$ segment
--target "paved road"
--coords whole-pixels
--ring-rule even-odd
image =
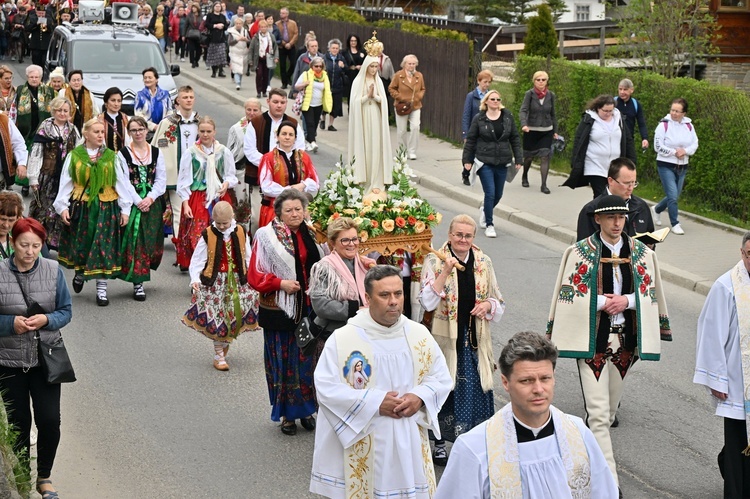
[[[222,497],[263,498],[311,497],[307,490],[314,436],[302,430],[296,437],[285,437],[269,418],[261,334],[246,333],[233,345],[228,358],[233,369],[225,374],[212,369],[212,343],[178,322],[189,301],[188,279],[170,265],[175,256],[169,244],[162,267],[147,286],[148,300],[142,304],[131,300],[132,286],[121,282],[110,284],[110,307],[97,308],[91,282],[74,299],[74,319],[64,332],[80,381],[64,387],[62,403],[62,439],[53,477],[62,497],[82,499],[107,497],[122,498]],[[629,376],[618,429],[613,430],[615,452],[621,467],[621,482],[627,498],[677,497],[708,498],[721,497],[721,482],[715,465],[722,434],[720,421],[712,416],[706,396],[691,383],[694,358],[695,325],[704,297],[669,284],[665,287],[676,341],[664,345],[664,361],[637,364]],[[543,331],[563,244],[506,221],[498,221],[498,240],[479,240],[493,260],[508,307],[506,316],[493,331],[496,356],[509,336],[521,330]],[[575,366],[570,359],[558,364],[556,406],[582,416],[582,404]],[[220,130],[226,130],[242,110],[199,93],[198,112],[215,116]],[[426,190],[422,192],[449,220],[455,213],[476,211],[442,195]],[[339,151],[322,151],[313,159],[324,176],[339,157]],[[436,230],[435,246],[446,239],[446,222]],[[496,394],[498,405],[504,401],[501,387]]]

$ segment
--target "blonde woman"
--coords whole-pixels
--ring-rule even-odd
[[[477,161],[477,175],[480,179],[484,192],[484,200],[480,212],[480,227],[485,228],[486,237],[493,238],[497,237],[493,221],[493,210],[502,197],[505,182],[509,168],[520,169],[523,163],[523,155],[520,138],[513,116],[508,109],[503,107],[500,93],[490,89],[480,103],[480,112],[473,120],[465,141],[462,160],[465,169],[470,170]]]
[[[540,158],[541,183],[541,193],[551,194],[546,184],[552,152],[552,141],[557,138],[557,120],[555,112],[555,94],[549,90],[549,75],[543,71],[536,71],[533,76],[533,87],[525,93],[523,102],[519,111],[519,116],[523,137],[524,163],[522,183],[522,187],[529,187],[528,174],[534,156]]]
[[[230,71],[233,75],[236,86],[236,90],[240,91],[242,78],[247,62],[249,51],[249,31],[245,28],[243,18],[237,15],[233,20],[233,26],[227,30],[229,50]]]

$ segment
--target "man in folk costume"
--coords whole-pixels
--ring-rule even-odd
[[[716,407],[715,414],[724,418],[724,446],[718,457],[719,468],[724,480],[724,498],[750,498],[750,402],[750,232],[746,232],[742,240],[741,261],[714,283],[708,295],[698,321],[698,328],[695,371],[693,382],[705,386],[712,396],[712,401]]]
[[[4,191],[14,184],[14,180],[17,174],[19,178],[27,178],[27,173],[26,168],[28,157],[28,151],[26,145],[25,139],[16,126],[5,113],[0,113],[0,191]]]
[[[243,106],[245,113],[243,117],[229,128],[226,146],[232,153],[235,161],[235,167],[238,174],[238,184],[235,188],[235,193],[239,202],[247,200],[246,187],[239,175],[245,168],[247,160],[244,154],[244,137],[252,119],[261,114],[262,110],[260,100],[256,98],[250,98],[245,101]],[[255,210],[251,222],[253,226],[257,227],[258,210]]]
[[[671,333],[656,254],[642,243],[627,236],[623,231],[628,209],[622,197],[611,195],[601,198],[593,216],[601,230],[568,248],[563,256],[552,301],[547,331],[548,336],[559,349],[561,357],[576,358],[587,416],[586,421],[596,438],[616,480],[617,475],[610,434],[610,426],[614,420],[622,392],[625,375],[637,359],[657,361],[660,357],[660,340],[671,341]],[[583,332],[580,324],[588,324],[588,330]]]
[[[555,383],[554,373],[558,352],[552,343],[540,335],[532,332],[521,332],[512,337],[502,351],[499,361],[503,385],[511,401],[491,418],[457,439],[446,469],[441,478],[435,499],[546,498],[582,498],[613,499],[618,497],[617,485],[593,434],[578,417],[566,414],[551,405],[553,399]]]
[[[402,282],[399,269],[391,266],[378,265],[369,270],[365,279],[365,290],[370,308],[360,310],[345,326],[335,331],[326,343],[314,375],[319,407],[310,491],[331,498],[411,497],[418,499],[431,498],[437,487],[430,449],[428,430],[432,430],[439,437],[438,413],[453,384],[442,353],[426,328],[402,315],[403,299]],[[361,370],[365,376],[350,376],[351,369]]]
[[[198,138],[198,113],[194,111],[195,95],[191,86],[184,86],[179,88],[176,100],[175,112],[161,120],[154,133],[151,144],[159,148],[161,153],[164,157],[167,175],[167,192],[164,196],[168,203],[168,207],[165,213],[165,234],[172,233],[176,239],[178,235],[182,201],[176,190],[179,168],[182,157],[191,146],[195,144]]]
[[[245,129],[243,147],[244,155],[247,161],[245,168],[245,181],[248,185],[249,199],[252,206],[259,207],[255,210],[259,215],[262,198],[262,192],[259,188],[259,168],[263,155],[273,150],[277,145],[277,130],[282,122],[289,121],[297,127],[296,139],[294,145],[294,150],[305,150],[304,132],[298,120],[285,114],[287,103],[287,93],[277,88],[272,88],[268,93],[267,101],[268,111],[254,117]],[[258,228],[256,216],[256,226]]]

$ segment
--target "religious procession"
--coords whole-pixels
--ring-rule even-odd
[[[13,447],[30,473],[32,446],[37,454],[34,487],[43,499],[59,498],[50,478],[61,436],[61,384],[77,380],[59,331],[73,320],[74,296],[94,287],[96,306],[110,306],[109,283],[117,280],[132,284],[132,301],[146,303],[148,284],[170,270],[161,264],[167,254],[190,294],[172,319],[214,342],[205,352],[215,371],[230,372],[229,348],[243,333],[261,335],[270,414],[284,438],[314,431],[309,492],[329,498],[413,497],[418,498],[626,498],[611,432],[618,427],[626,376],[638,361],[660,361],[664,342],[674,340],[656,246],[670,233],[683,236],[677,203],[689,158],[698,152],[698,134],[687,116],[688,102],[678,97],[653,134],[665,197],[652,207],[632,192],[637,187],[634,133],[637,126],[646,149],[649,135],[630,80],[620,81],[617,97],[602,95],[591,100],[576,132],[568,188],[591,187],[594,198],[579,209],[576,241],[562,255],[547,314],[535,332],[507,332],[509,340],[498,348],[506,307],[497,266],[488,255],[499,240],[496,218],[504,187],[520,171],[526,189],[534,158],[540,160],[541,194],[549,194],[550,157],[564,147],[547,72],[536,72],[517,121],[491,84],[492,72],[481,71],[460,117],[465,140],[454,176],[470,187],[479,176],[483,192],[478,214],[460,213],[446,221],[414,181],[420,134],[420,112],[427,87],[416,54],[405,55],[397,72],[375,34],[360,47],[358,36],[328,42],[328,54],[319,53],[317,36],[309,32],[300,55],[296,52],[298,28],[285,7],[276,23],[265,14],[228,13],[223,2],[186,4],[162,0],[154,14],[138,3],[138,23],[167,51],[189,56],[191,69],[197,68],[202,53],[215,79],[228,68],[239,92],[243,76],[255,71],[257,96],[244,101],[244,116],[228,129],[226,146],[218,141],[217,119],[197,113],[198,89],[186,84],[166,91],[156,64],[142,67],[143,88],[136,93],[112,85],[99,98],[87,86],[89,73],[79,69],[49,71],[45,58],[53,30],[85,22],[75,6],[48,4],[43,23],[34,23],[27,36],[47,39],[29,48],[33,63],[25,68],[25,83],[13,87],[13,68],[0,65],[0,190],[0,383],[9,423],[18,434]],[[703,386],[724,423],[724,447],[717,458],[726,498],[750,498],[750,232],[739,238],[742,259],[712,285],[698,320],[694,383]],[[583,402],[579,418],[554,406],[556,365],[560,358],[574,359]],[[325,178],[319,172],[317,129],[335,133],[334,121],[347,103],[346,153]],[[11,6],[16,17],[36,10],[33,1]],[[448,224],[447,241],[432,240],[439,224]],[[271,86],[275,65],[280,63],[281,86]],[[398,144],[392,144],[389,118],[395,121]],[[657,232],[666,209],[671,225]],[[13,54],[21,63],[28,47],[21,46]],[[148,301],[164,299],[149,292]]]

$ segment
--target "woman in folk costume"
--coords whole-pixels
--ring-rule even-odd
[[[146,297],[143,283],[150,280],[150,272],[158,268],[162,259],[164,246],[163,227],[164,206],[161,197],[166,192],[166,169],[163,156],[158,148],[149,144],[146,140],[148,125],[144,118],[137,116],[130,119],[128,123],[128,132],[132,139],[131,144],[117,153],[118,168],[128,180],[128,193],[133,205],[130,212],[130,217],[122,236],[122,270],[118,278],[133,283],[133,295],[135,301],[145,301]]]
[[[57,260],[66,267],[74,269],[73,290],[80,294],[85,280],[97,279],[97,303],[100,307],[109,305],[106,280],[117,276],[121,268],[120,250],[121,246],[120,227],[127,224],[132,203],[129,198],[127,180],[117,167],[115,153],[104,145],[104,125],[97,117],[85,123],[83,129],[84,143],[72,150],[66,158],[61,174],[59,191],[53,206],[66,226],[62,230]]]
[[[276,130],[277,140],[277,146],[271,151],[263,155],[259,167],[259,184],[263,193],[263,197],[258,226],[263,228],[274,219],[274,199],[285,189],[292,188],[315,196],[320,188],[317,174],[310,157],[305,151],[294,149],[298,128],[288,121],[283,121]]]
[[[393,153],[391,145],[388,118],[388,94],[378,73],[379,65],[379,57],[383,50],[383,44],[374,37],[364,44],[368,54],[352,84],[352,88],[349,100],[349,139],[348,160],[353,165],[356,183],[364,184],[364,192],[368,194],[373,188],[382,189],[393,183],[392,176]]]
[[[163,118],[164,118],[172,111],[172,100],[168,91],[158,86],[158,73],[155,68],[149,67],[142,71],[144,86],[136,95],[134,109],[135,115],[143,117],[148,122],[148,130],[154,131]]]
[[[53,116],[43,121],[35,135],[28,163],[28,173],[30,185],[35,193],[29,208],[29,216],[39,221],[46,229],[48,247],[57,250],[63,224],[53,206],[58,193],[63,165],[67,156],[76,146],[81,138],[79,132],[70,121],[71,102],[63,97],[57,97],[50,102],[50,106]]]
[[[295,340],[295,329],[304,317],[310,317],[311,301],[307,293],[313,265],[323,257],[323,249],[316,244],[314,232],[304,223],[308,200],[305,194],[295,189],[286,189],[274,200],[274,209],[277,216],[272,222],[256,231],[248,273],[248,283],[260,293],[259,324],[264,330],[266,376],[272,408],[271,417],[272,421],[281,421],[281,431],[286,435],[295,435],[297,430],[295,420],[299,419],[305,429],[312,432],[316,423],[312,415],[317,410],[313,382],[313,356],[305,356],[299,348]]]
[[[65,97],[71,102],[72,107],[71,112],[71,120],[73,124],[80,133],[84,123],[97,115],[92,93],[83,84],[83,72],[77,68],[68,73],[68,79],[69,85],[59,91],[58,96]]]
[[[360,256],[358,251],[360,242],[357,231],[358,226],[352,218],[342,217],[331,222],[327,228],[328,243],[332,251],[312,267],[310,279],[309,294],[312,307],[316,315],[315,322],[323,331],[319,337],[318,350],[314,360],[315,365],[326,340],[334,330],[345,325],[348,319],[354,316],[360,308],[367,307],[368,303],[364,288],[364,280],[368,267],[375,264],[375,260]]]
[[[191,286],[193,290],[191,305],[181,320],[184,324],[213,340],[215,354],[213,364],[215,369],[228,372],[229,366],[225,358],[232,341],[245,331],[257,329],[258,293],[247,284],[247,269],[250,262],[251,248],[250,238],[242,226],[235,223],[232,205],[224,201],[220,201],[214,207],[212,214],[212,225],[204,229],[190,263]]]
[[[199,140],[183,154],[180,162],[177,186],[177,193],[182,201],[182,214],[176,243],[177,263],[181,270],[187,270],[196,246],[203,231],[210,223],[211,211],[215,203],[221,200],[231,202],[228,190],[237,185],[234,159],[230,150],[215,140],[215,123],[212,118],[205,116],[198,121],[198,130]]]
[[[15,98],[9,112],[9,116],[14,122],[24,139],[28,150],[30,150],[33,138],[40,123],[50,117],[49,103],[55,98],[55,93],[52,88],[42,83],[43,70],[40,66],[31,64],[26,69],[26,83],[17,87]],[[22,191],[25,197],[29,192],[29,184],[27,178],[16,176],[16,183],[22,186]]]
[[[467,215],[458,215],[450,223],[448,240],[440,250],[446,257],[444,262],[440,263],[436,255],[430,254],[425,259],[422,275],[422,289],[420,300],[425,311],[433,311],[432,332],[444,355],[456,385],[438,414],[442,439],[436,442],[433,458],[435,464],[444,466],[447,462],[445,439],[453,441],[459,436],[491,417],[494,413],[493,383],[494,357],[493,353],[490,322],[499,322],[505,308],[490,258],[472,243],[476,233],[476,222]],[[458,269],[458,264],[463,266],[464,270]]]
[[[10,110],[15,100],[16,91],[16,87],[13,86],[13,71],[8,65],[0,65],[0,99],[2,102],[0,105],[4,105],[3,110],[8,111]]]
[[[117,154],[117,152],[130,144],[130,138],[127,132],[128,118],[121,110],[123,97],[122,91],[116,87],[111,87],[105,93],[103,97],[103,111],[98,118],[105,124],[105,136],[106,146]]]

